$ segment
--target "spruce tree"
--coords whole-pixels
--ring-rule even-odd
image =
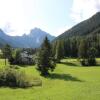
[[[6,44],[2,49],[3,55],[5,59],[5,66],[7,61],[6,62],[7,58],[9,60],[12,56],[12,49],[10,45],[8,44]]]
[[[55,65],[54,58],[53,59],[52,55],[51,45],[47,37],[44,39],[44,41],[39,51],[38,55],[37,64],[37,68],[41,73],[41,75],[46,76],[49,74],[49,70],[53,71],[55,67],[56,63]]]
[[[88,50],[88,65],[90,65],[95,66],[96,64],[96,58],[95,60],[97,52],[96,48],[92,47]]]
[[[81,64],[83,65],[87,65],[88,52],[87,54],[87,52],[88,48],[86,40],[82,39],[84,40],[81,40],[78,51],[78,55],[80,59]]]
[[[56,50],[55,58],[58,63],[60,63],[60,61],[64,56],[64,45],[62,41],[58,41],[57,43]]]
[[[15,64],[21,64],[21,50],[19,49],[17,49],[15,54],[14,63]]]
[[[96,61],[95,57],[96,59],[97,49],[96,50],[95,45],[93,43],[89,42],[89,38],[88,40],[86,39],[87,40],[83,40],[80,42],[79,49],[79,53],[78,51],[79,57],[81,60],[80,60],[82,65],[88,66],[93,65],[91,66],[96,65]]]

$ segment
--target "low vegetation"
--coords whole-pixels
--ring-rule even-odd
[[[4,86],[15,87],[24,88],[31,87],[35,85],[37,85],[37,86],[42,84],[41,80],[38,78],[34,78],[36,77],[28,75],[23,71],[19,70],[18,66],[10,66],[6,67],[0,70],[0,86]]]

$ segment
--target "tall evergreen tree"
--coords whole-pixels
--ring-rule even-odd
[[[81,60],[81,64],[84,65],[88,65],[88,66],[92,65],[96,65],[96,61],[95,57],[96,59],[97,50],[96,50],[94,41],[91,39],[93,38],[89,39],[91,38],[83,40],[80,42],[79,49],[79,56]]]
[[[58,63],[60,63],[60,61],[64,56],[64,45],[62,41],[58,41],[57,44],[56,49],[55,58]]]
[[[91,47],[88,51],[88,65],[92,65],[92,66],[96,65],[96,61],[95,57],[96,59],[97,50],[93,47]]]
[[[19,49],[17,49],[15,54],[14,63],[15,64],[21,64],[21,50]]]
[[[37,64],[37,68],[41,73],[41,75],[45,76],[49,74],[49,70],[53,71],[55,67],[56,64],[55,63],[53,59],[54,59],[52,56],[51,44],[50,43],[47,37],[44,39],[44,41],[39,51],[38,56]]]
[[[87,65],[88,52],[87,54],[87,52],[88,48],[86,40],[83,39],[83,41],[82,39],[79,46],[78,55],[81,60],[81,64],[83,65]]]
[[[84,59],[88,57],[87,51],[88,49],[87,41],[83,39],[83,41],[82,39],[79,46],[79,50],[78,53],[79,57]]]
[[[6,44],[2,49],[3,55],[5,59],[5,66],[7,61],[6,62],[7,58],[9,60],[12,56],[12,49],[10,45],[8,44]]]
[[[57,41],[56,40],[53,44],[52,42],[52,51],[53,57],[55,55],[56,51],[56,49],[55,49],[57,45]]]

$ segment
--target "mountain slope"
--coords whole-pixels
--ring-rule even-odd
[[[9,36],[5,34],[1,29],[0,32],[0,42],[1,46],[4,44],[8,43],[9,44],[13,47],[22,48],[36,48],[40,46],[46,36],[47,36],[50,41],[52,41],[55,37],[50,35],[50,34],[45,32],[38,28],[34,28],[36,29],[32,29],[28,35],[24,34],[23,36]]]
[[[82,36],[91,34],[100,33],[100,12],[96,13],[95,15],[88,19],[78,24],[70,29],[59,36],[54,40],[62,39],[66,39],[67,37],[78,36]]]
[[[0,29],[0,47],[1,47],[6,44],[7,44],[7,42],[5,38],[4,40],[4,36],[6,39],[6,37],[5,33]]]

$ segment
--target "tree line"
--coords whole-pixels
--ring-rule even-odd
[[[52,46],[52,50],[55,57],[58,61],[59,63],[61,59],[66,57],[70,57],[79,58],[83,65],[92,65],[96,65],[96,62],[94,58],[96,57],[100,57],[100,34],[91,34],[93,35],[81,36],[75,36],[64,39],[60,39],[56,41],[53,42]],[[93,60],[93,64],[92,63]]]

